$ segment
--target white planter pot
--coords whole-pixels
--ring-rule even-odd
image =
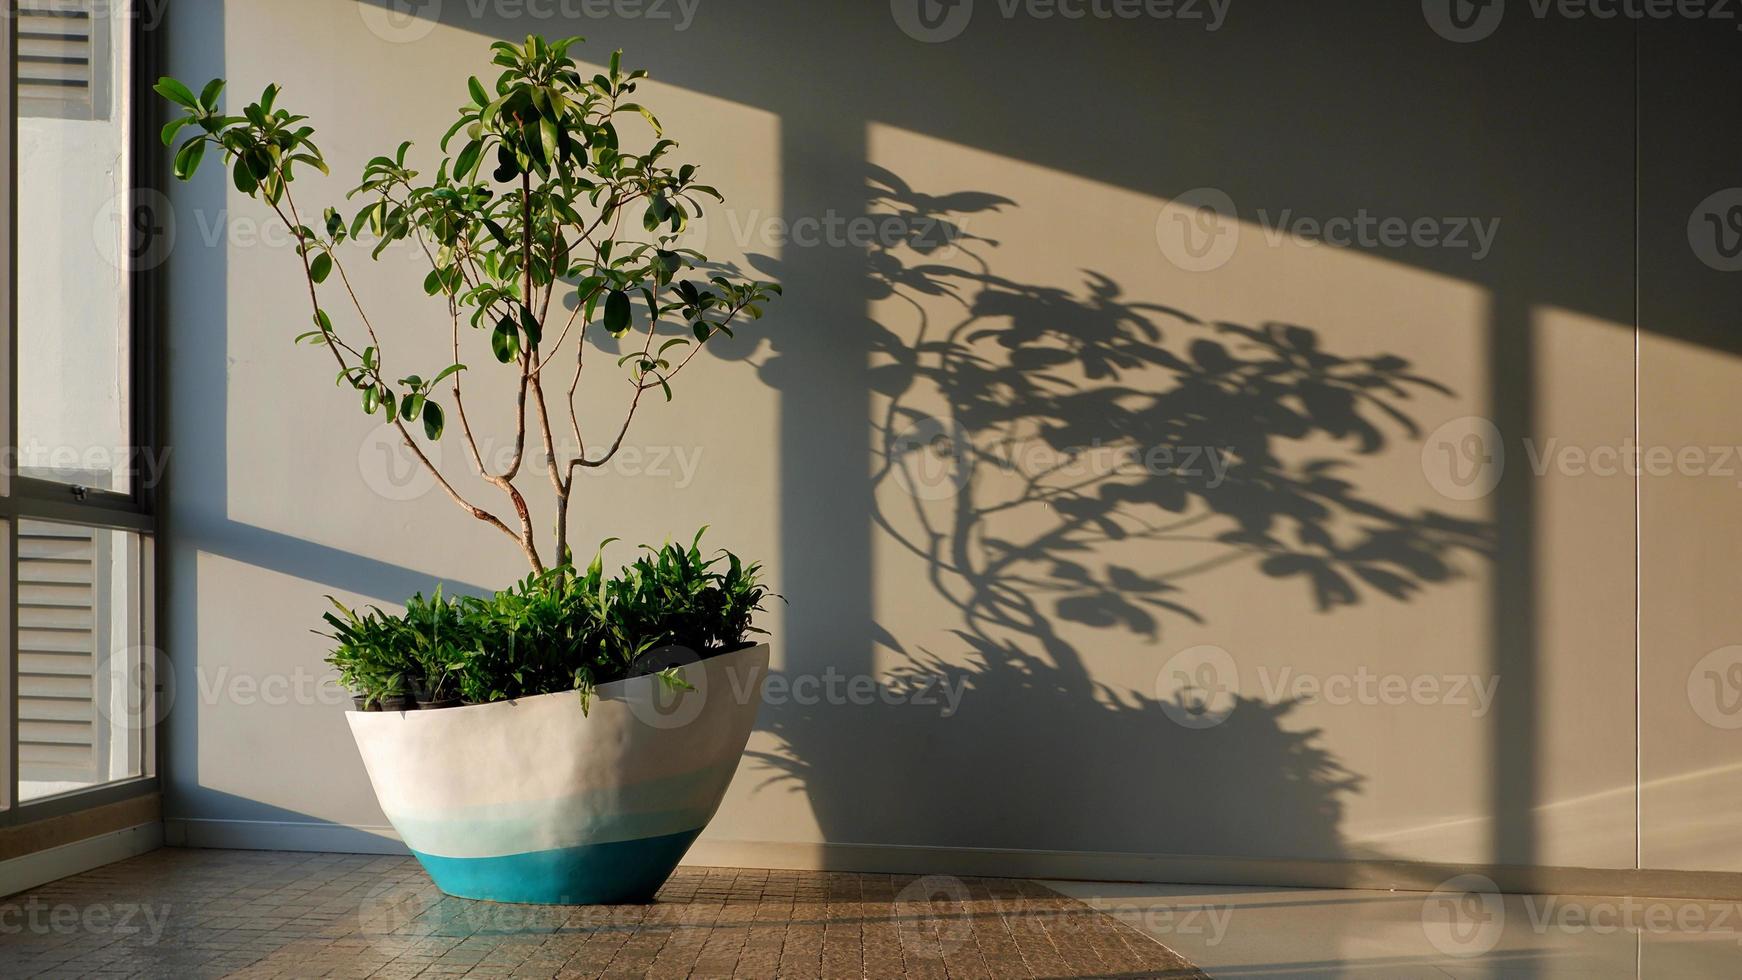
[[[457,897],[539,904],[609,904],[649,901],[714,814],[733,776],[756,718],[770,648],[766,643],[678,668],[695,690],[674,694],[654,675],[600,685],[586,715],[577,692],[542,695],[514,701],[427,711],[347,713],[349,723],[381,806],[389,820],[443,892]]]

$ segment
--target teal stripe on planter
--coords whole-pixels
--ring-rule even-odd
[[[568,846],[584,841],[607,842],[638,839],[706,825],[740,762],[735,756],[693,772],[615,785],[589,787],[583,792],[551,799],[493,801],[472,806],[427,810],[413,815],[387,808],[387,817],[408,845],[423,852],[458,857],[489,857],[523,852],[527,847]]]
[[[448,818],[419,820],[389,813],[390,822],[408,844],[423,853],[437,852],[458,859],[513,855],[529,846],[552,845],[574,846],[577,841],[604,843],[638,840],[706,825],[714,808],[698,806],[680,810],[602,814],[572,804],[565,809],[556,803],[542,803],[523,816],[511,818]]]
[[[624,904],[649,902],[701,831],[697,830],[627,841],[587,845],[484,858],[452,858],[413,851],[442,892],[457,897],[523,904]]]

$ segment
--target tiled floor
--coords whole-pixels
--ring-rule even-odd
[[[1253,977],[1328,980],[1699,980],[1742,977],[1742,904],[1736,901],[1492,894],[1485,890],[1465,891],[1466,883],[1434,892],[1414,892],[1059,883],[1054,886],[1155,935],[1217,979]]]
[[[317,854],[166,849],[0,900],[0,976],[323,977],[503,976],[508,977],[1131,977],[1196,978],[1202,976],[1167,949],[1117,920],[1031,881],[681,868],[651,905],[579,908],[496,905],[441,897],[412,859]]]

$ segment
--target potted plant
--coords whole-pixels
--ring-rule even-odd
[[[328,612],[324,617],[334,632],[324,634],[334,641],[335,647],[327,662],[338,670],[340,684],[355,693],[354,700],[358,711],[400,711],[410,707],[406,669],[408,665],[398,642],[399,624],[378,609],[372,608],[360,614],[334,601],[343,618]]]
[[[358,697],[348,719],[383,810],[444,892],[501,901],[575,904],[649,900],[718,807],[753,726],[769,648],[750,639],[765,596],[758,567],[725,553],[705,559],[699,541],[648,549],[621,573],[606,575],[601,552],[579,569],[570,544],[569,507],[578,472],[610,463],[649,392],[671,401],[675,381],[705,345],[761,313],[780,286],[741,278],[677,240],[716,190],[698,181],[697,166],[677,163],[655,115],[631,98],[644,71],[622,71],[618,51],[601,72],[583,71],[569,53],[580,37],[551,42],[533,35],[523,44],[493,43],[494,82],[472,79],[432,177],[412,168],[409,143],[369,161],[350,197],[361,204],[349,217],[330,206],[311,222],[292,194],[296,177],[328,168],[303,117],[279,107],[276,84],[236,116],[220,109],[221,79],[195,90],[167,77],[155,89],[182,111],[161,133],[179,179],[190,180],[206,159],[220,156],[237,190],[266,204],[293,234],[312,324],[295,339],[325,350],[366,414],[382,418],[459,509],[508,538],[530,566],[526,579],[491,597],[414,596],[403,614],[338,607],[324,616],[341,682]],[[422,288],[447,314],[440,351],[424,364],[402,366],[389,357],[345,270],[346,247],[368,241],[374,259],[396,244],[418,249],[430,265]],[[462,393],[470,364],[494,361],[514,376],[514,452],[500,471],[486,467]],[[623,421],[590,449],[575,411],[591,331],[601,331],[626,352],[615,367],[629,382]],[[456,428],[474,470],[506,498],[500,513],[468,497],[434,465],[424,447]],[[547,551],[517,479],[549,482],[555,505]],[[634,146],[618,123],[650,128]]]

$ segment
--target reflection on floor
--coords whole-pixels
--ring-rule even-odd
[[[573,908],[480,903],[442,897],[411,858],[276,852],[165,849],[0,900],[0,977],[411,977],[415,976],[622,977],[1129,977],[1202,978],[1169,950],[1113,919],[1031,881],[721,869],[681,868],[650,905]]]
[[[1455,879],[1433,893],[1046,882],[1051,887],[1109,913],[1157,938],[1214,978],[1350,978],[1493,980],[1618,980],[1742,977],[1742,904],[1733,901],[1669,900],[1557,896],[1501,896],[1486,890],[1485,879]]]

